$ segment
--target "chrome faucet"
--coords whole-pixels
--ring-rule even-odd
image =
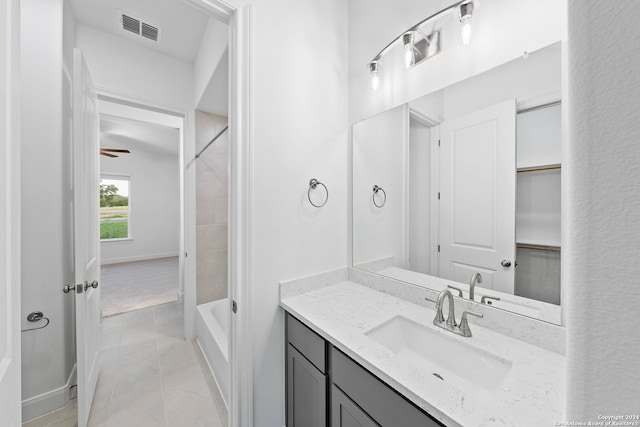
[[[470,285],[469,298],[470,300],[474,301],[475,289],[476,284],[478,283],[482,284],[483,280],[481,274],[477,272],[475,272],[472,276],[470,281]]]
[[[464,311],[462,315],[460,325],[457,325],[455,316],[454,299],[450,289],[445,289],[440,292],[436,301],[436,315],[433,321],[434,325],[459,335],[466,337],[471,337],[472,335],[467,319],[468,315],[470,315],[482,318],[484,314],[468,311]],[[447,319],[445,321],[443,313],[443,305],[445,298],[448,299],[449,307],[449,311]],[[432,299],[426,298],[428,300],[433,301]]]
[[[439,326],[451,330],[457,326],[455,318],[455,312],[453,295],[449,289],[445,289],[439,293],[436,303],[436,315],[433,322],[436,326]],[[448,299],[449,307],[449,311],[448,316],[446,322],[445,322],[443,314],[443,304],[446,297]]]

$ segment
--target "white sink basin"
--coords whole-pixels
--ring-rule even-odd
[[[506,377],[511,367],[512,363],[468,344],[450,338],[445,335],[451,333],[446,331],[442,333],[401,316],[397,316],[365,333],[365,335],[386,347],[394,353],[401,359],[425,369],[444,381],[462,389],[472,385],[488,390],[492,390],[498,387]]]

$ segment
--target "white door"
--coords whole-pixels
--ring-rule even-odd
[[[1,3],[0,9],[0,241],[0,424],[13,427],[21,426],[21,387],[20,286],[20,210],[19,129],[18,80],[17,65],[19,61],[19,15],[18,1],[12,0]]]
[[[83,55],[79,49],[74,49],[74,143],[74,226],[76,297],[76,331],[78,394],[78,427],[86,426],[99,373],[100,323],[100,289],[98,282],[100,274],[99,255],[99,127],[96,92]]]
[[[515,99],[489,108],[443,122],[441,132],[440,216],[441,225],[440,244],[440,277],[467,283],[475,272],[481,273],[484,287],[514,294],[515,224],[516,134],[515,122],[516,118]]]

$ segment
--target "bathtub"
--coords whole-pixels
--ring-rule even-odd
[[[226,297],[225,299],[203,304],[197,306],[196,327],[197,340],[201,347],[218,385],[227,407],[229,400],[230,376],[230,370],[228,358],[229,334],[229,302]]]

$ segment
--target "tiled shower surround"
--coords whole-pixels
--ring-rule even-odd
[[[228,252],[227,248],[228,176],[228,133],[225,133],[212,144],[196,161],[196,214],[197,282],[197,304],[202,304],[227,297],[227,264]],[[224,127],[227,123],[227,117],[196,111],[196,153],[203,149]]]

